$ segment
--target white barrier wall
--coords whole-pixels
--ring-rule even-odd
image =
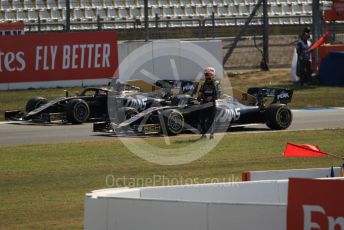
[[[324,178],[331,177],[331,169],[330,167],[328,168],[322,168],[300,169],[279,170],[261,171],[253,171],[247,172],[243,174],[243,180],[251,181],[270,180],[281,180],[291,178]],[[334,177],[338,177],[340,173],[341,167],[333,167]]]
[[[217,72],[217,78],[223,78],[222,58],[223,58],[222,44],[221,40],[193,41],[167,40],[158,40],[150,42],[118,42],[119,77],[124,81],[127,80],[140,79],[152,82],[161,79],[172,79],[193,80],[203,78],[203,69],[208,66],[214,66]],[[0,84],[0,90],[18,89],[41,88],[66,87],[78,86],[101,85],[106,85],[111,80],[107,77],[102,79],[86,80],[54,81],[29,82],[17,83],[8,83]]]
[[[86,206],[85,219],[85,229],[95,229],[138,230],[221,230],[227,229],[236,230],[250,230],[285,229],[286,223],[286,205],[243,204],[206,203],[196,202],[161,201],[159,200],[135,200],[108,198],[110,199],[86,199],[85,208]],[[90,212],[91,207],[93,212]]]
[[[262,182],[255,182],[245,183],[241,182],[233,183],[205,184],[195,185],[160,187],[147,188],[141,189],[141,197],[147,199],[157,199],[199,202],[199,201],[206,202],[244,203],[277,203],[275,204],[287,203],[287,188],[288,186],[287,181],[264,181]]]
[[[234,230],[281,229],[285,229],[286,223],[286,206],[288,185],[286,181],[265,181],[263,182],[257,182],[212,184],[177,186],[139,188],[131,189],[126,188],[120,189],[111,189],[94,191],[86,195],[85,206],[85,229],[114,229],[133,230],[137,229],[162,230],[176,230],[208,230],[229,229]]]
[[[222,40],[194,41],[166,40],[156,40],[158,41],[146,42],[127,42],[119,44],[119,56],[120,64],[119,73],[120,79],[125,80],[141,79],[150,82],[154,82],[159,79],[172,80],[194,80],[202,78],[203,80],[203,69],[209,66],[213,66],[217,72],[217,78],[220,79],[223,77],[223,71],[222,60],[223,56],[222,45]]]

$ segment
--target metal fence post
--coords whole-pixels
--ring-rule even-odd
[[[102,27],[100,21],[100,17],[101,16],[97,15],[97,30],[100,31],[101,31],[102,28],[100,27]]]
[[[269,26],[268,13],[268,9],[267,0],[264,0],[263,3],[263,58],[261,66],[261,69],[266,71],[269,70],[269,34],[268,30]]]
[[[198,35],[199,33],[198,37],[201,38],[202,38],[202,23],[201,19],[198,19],[198,25],[199,23],[198,31]]]
[[[320,34],[319,23],[321,19],[320,16],[320,12],[319,8],[320,8],[319,0],[313,0],[312,3],[312,27],[313,41],[317,41],[320,37]],[[313,63],[318,63],[318,49],[316,49],[315,48],[313,56],[312,54]]]
[[[160,38],[159,29],[159,25],[158,20],[159,22],[159,17],[157,13],[155,15],[155,29],[157,38]]]
[[[214,39],[215,35],[215,14],[213,11],[211,16],[212,22],[212,32],[213,32],[212,36]]]
[[[71,13],[70,8],[70,0],[66,0],[66,16],[65,14],[66,20],[66,31],[69,32],[70,30],[70,17]]]
[[[41,32],[41,19],[39,15],[38,18],[38,32]]]
[[[149,31],[148,16],[148,0],[144,0],[144,19],[145,23],[144,21],[145,29],[145,41],[147,42],[149,39]]]

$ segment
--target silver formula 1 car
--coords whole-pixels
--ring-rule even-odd
[[[222,95],[216,102],[216,113],[215,120],[210,122],[214,124],[217,131],[227,131],[230,127],[237,126],[241,126],[254,123],[262,123],[267,125],[270,129],[279,130],[288,128],[292,121],[292,113],[287,104],[292,100],[293,90],[274,88],[251,88],[245,93],[236,94],[237,97],[226,95]],[[199,103],[194,96],[195,91],[191,86],[191,94],[183,94],[185,87],[181,87],[181,93],[169,99],[169,101],[165,101],[166,106],[152,106],[138,113],[131,116],[125,116],[127,120],[114,120],[94,123],[93,129],[95,132],[120,133],[151,134],[177,135],[186,130],[192,130],[195,132],[200,129],[200,121],[199,116],[204,108],[211,105]],[[266,98],[271,98],[272,102],[266,105]],[[117,111],[122,110],[130,110],[130,108],[117,108]],[[187,87],[190,88],[190,83]]]

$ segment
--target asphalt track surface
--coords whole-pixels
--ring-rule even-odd
[[[13,145],[36,144],[58,143],[86,141],[103,140],[109,140],[109,138],[115,138],[117,137],[92,132],[92,123],[90,123],[79,125],[44,124],[33,124],[13,122],[0,122],[0,146]],[[327,129],[340,128],[344,128],[344,108],[330,108],[326,109],[311,109],[293,110],[293,124],[285,131],[296,130]],[[272,132],[264,125],[251,125],[239,130],[241,132]]]

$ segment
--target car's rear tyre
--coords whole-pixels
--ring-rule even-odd
[[[290,125],[292,121],[292,113],[288,106],[283,104],[273,104],[267,108],[266,112],[266,116],[267,120],[266,125],[270,128],[274,130],[278,130],[287,129]]]
[[[164,125],[168,135],[175,135],[179,134],[183,131],[184,127],[184,118],[182,114],[178,111],[173,109],[174,110],[166,110],[162,112],[164,123]],[[164,132],[164,128],[162,126],[162,132]]]
[[[127,120],[136,115],[139,113],[135,108],[130,107],[126,107],[124,110],[124,115],[126,120]]]
[[[117,117],[113,118],[112,122],[113,121],[118,124],[124,122],[128,120],[139,113],[135,108],[129,107],[122,107],[117,114]],[[127,126],[125,126],[121,127],[121,131],[125,131],[124,132],[131,130],[131,126],[129,125]]]
[[[34,97],[32,98],[27,102],[26,107],[26,112],[28,112],[28,113],[45,104],[49,101],[48,100],[42,97]]]
[[[135,108],[129,107],[123,107],[119,109],[118,112],[114,113],[110,113],[116,115],[110,119],[116,123],[120,123],[125,121],[138,114],[139,113]]]
[[[74,99],[70,101],[69,101],[66,106],[66,117],[67,121],[73,124],[80,124],[85,122],[89,119],[90,113],[90,109],[88,105],[84,100],[80,99]]]

